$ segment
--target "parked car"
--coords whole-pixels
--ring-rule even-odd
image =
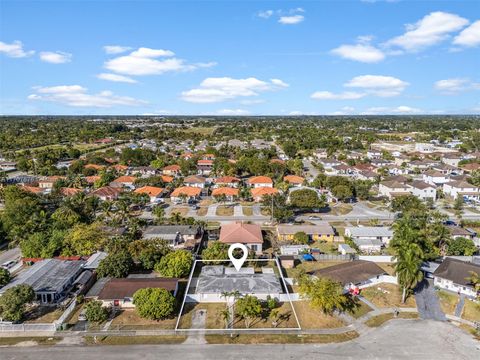
[[[86,315],[86,309],[82,309],[82,310],[79,315],[78,318],[79,321],[85,321],[87,320]]]
[[[1,265],[0,266],[0,267],[5,269],[8,270],[12,268],[17,262],[16,260],[13,260],[6,262]]]

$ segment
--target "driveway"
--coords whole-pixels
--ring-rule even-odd
[[[441,309],[439,301],[432,282],[433,281],[424,279],[421,283],[418,284],[415,290],[415,298],[420,318],[425,319],[430,319],[440,321],[445,321],[447,320],[445,315]]]

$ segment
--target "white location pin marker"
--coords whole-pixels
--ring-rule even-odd
[[[237,271],[238,272],[243,265],[248,255],[248,248],[244,245],[240,243],[235,243],[230,246],[228,250],[228,254],[229,258]],[[242,257],[238,259],[233,256],[233,253],[235,249],[240,249],[244,252]]]

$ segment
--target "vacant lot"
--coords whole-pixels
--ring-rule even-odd
[[[295,310],[299,319],[300,324],[302,329],[325,328],[336,328],[344,326],[344,322],[340,319],[334,316],[325,314],[320,310],[311,308],[308,301],[296,301],[293,302]]]
[[[414,296],[409,296],[404,304],[401,302],[402,296],[401,290],[398,285],[385,283],[380,283],[380,284],[367,288],[366,288],[361,291],[361,295],[378,307],[384,308],[385,307],[416,307],[415,299]]]

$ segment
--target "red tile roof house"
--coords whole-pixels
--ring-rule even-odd
[[[83,190],[81,189],[65,187],[60,189],[60,193],[65,197],[68,197],[76,195],[78,193],[83,192]]]
[[[185,186],[193,187],[197,187],[202,189],[205,188],[206,182],[206,178],[201,176],[193,175],[185,178],[184,181]]]
[[[38,182],[38,186],[43,189],[51,189],[53,188],[55,183],[60,180],[65,179],[65,177],[61,176],[48,176],[42,179]]]
[[[231,202],[238,198],[239,194],[239,189],[230,187],[222,187],[213,189],[211,196],[212,195],[215,199],[219,199],[223,194],[226,198],[226,200]]]
[[[133,300],[133,296],[137,290],[148,288],[158,288],[167,290],[174,296],[176,296],[178,291],[178,279],[172,278],[122,278],[120,279],[110,279],[104,286],[98,295],[98,300],[102,302],[102,305],[106,307],[125,308],[134,308]]]
[[[94,176],[86,176],[85,179],[86,182],[91,185],[95,183],[97,181],[101,179],[101,177],[97,175],[92,175]]]
[[[119,196],[121,194],[122,190],[121,188],[116,188],[108,186],[107,186],[100,188],[90,193],[90,195],[98,197],[99,199],[103,201],[112,200],[116,200]]]
[[[197,187],[192,187],[184,186],[182,187],[177,188],[171,193],[170,197],[173,203],[178,203],[187,202],[193,200],[198,200],[200,196],[202,189]]]
[[[285,182],[286,182],[294,187],[301,187],[305,181],[305,178],[299,176],[293,175],[288,175],[283,178],[284,183]]]
[[[213,188],[226,187],[231,187],[235,188],[239,186],[240,180],[239,178],[230,176],[223,176],[225,177],[220,177],[213,180],[214,184]]]
[[[213,169],[214,164],[214,160],[202,159],[197,161],[197,166],[198,174],[207,175],[209,175]]]
[[[260,202],[265,195],[274,195],[279,193],[279,192],[276,188],[268,187],[256,187],[258,188],[253,188],[250,190],[252,197],[256,202]]]
[[[145,194],[149,196],[150,200],[151,203],[155,203],[160,201],[164,193],[164,188],[157,187],[151,186],[145,186],[134,190],[134,193],[139,194]]]
[[[136,177],[132,176],[120,176],[120,177],[112,181],[109,185],[112,187],[126,188],[133,189],[135,188],[134,184],[137,179]]]
[[[251,224],[239,223],[230,223],[232,224],[221,225],[219,241],[223,243],[228,244],[240,243],[245,245],[254,252],[258,255],[262,255],[263,243],[263,237],[260,225]]]
[[[170,165],[163,168],[162,171],[163,175],[176,176],[180,175],[181,171],[181,167],[179,165],[173,164],[175,165]]]
[[[254,188],[264,187],[268,187],[273,188],[273,181],[270,177],[264,176],[253,176],[255,177],[250,177],[247,181],[247,185],[248,185]]]

